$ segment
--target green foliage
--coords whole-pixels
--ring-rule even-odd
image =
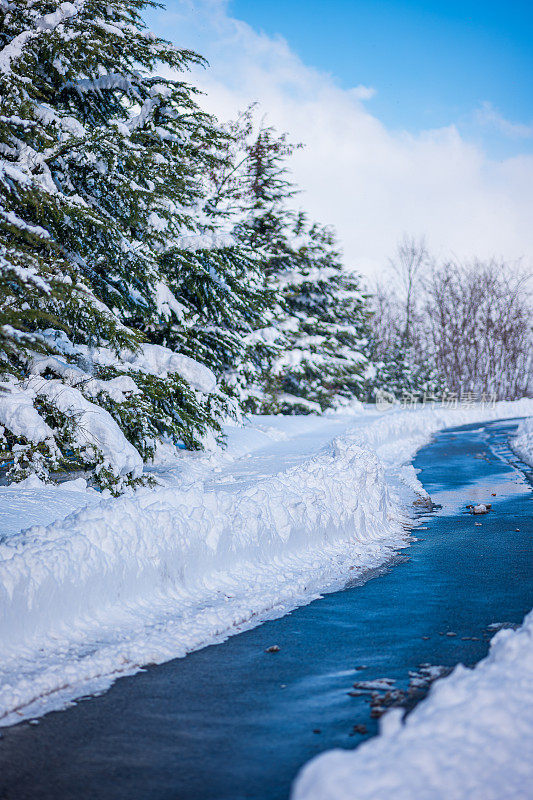
[[[300,414],[302,405],[314,403],[319,410],[343,406],[360,396],[365,372],[368,363],[365,352],[368,341],[368,324],[367,297],[361,290],[359,276],[343,267],[332,230],[317,224],[309,224],[304,214],[295,215],[285,255],[275,272],[286,315],[281,324],[288,342],[274,367],[281,410],[292,414],[294,403]]]
[[[255,123],[253,105],[226,128],[230,137],[227,159],[212,177],[211,207],[233,221],[235,238],[259,257],[274,300],[270,308],[270,325],[264,332],[259,391],[250,390],[245,403],[248,410],[267,412],[306,413],[344,404],[360,396],[367,360],[364,354],[368,339],[367,298],[361,290],[359,276],[344,269],[332,229],[308,221],[304,212],[297,213],[292,206],[297,192],[290,179],[286,160],[297,148],[271,127]],[[277,337],[268,336],[275,329]]]
[[[222,240],[217,247],[201,247],[193,251],[175,248],[168,250],[162,257],[162,267],[167,283],[175,297],[179,297],[181,307],[168,310],[165,321],[151,332],[151,340],[192,357],[209,366],[219,378],[226,393],[235,399],[240,398],[248,385],[260,379],[265,348],[254,339],[254,332],[262,326],[265,313],[272,300],[272,292],[266,288],[260,260],[247,249]],[[199,244],[208,245],[208,240]]]
[[[177,48],[147,31],[141,17],[150,0],[73,0],[24,0],[15,4],[0,0],[0,354],[1,390],[26,392],[39,419],[47,422],[53,437],[38,441],[9,429],[16,428],[0,399],[0,416],[6,453],[14,455],[11,477],[76,469],[92,470],[97,484],[117,492],[142,480],[136,467],[112,467],[99,433],[88,431],[85,445],[79,421],[90,402],[114,436],[123,436],[146,462],[154,457],[159,442],[196,450],[222,438],[221,425],[225,417],[256,410],[307,411],[335,407],[357,396],[365,363],[366,311],[357,276],[345,272],[331,232],[293,211],[295,191],[285,163],[296,147],[272,128],[255,122],[253,107],[225,127],[197,107],[195,90],[182,80],[157,77],[158,67],[175,75],[203,61],[197,54]],[[68,405],[55,389],[68,386]]]
[[[221,440],[221,428],[217,422],[213,406],[219,411],[224,402],[217,397],[210,397],[205,406],[198,407],[198,398],[186,381],[176,374],[169,375],[164,378],[139,372],[129,372],[140,392],[131,395],[121,402],[114,400],[104,391],[97,396],[98,404],[110,412],[129,442],[134,445],[145,461],[152,459],[155,453],[157,440],[161,439],[174,445],[192,450],[202,449],[203,443],[209,433],[214,433],[216,439]],[[113,374],[106,370],[103,374],[109,377]]]
[[[235,246],[224,251],[180,248],[182,237],[213,231],[217,221],[200,211],[205,201],[205,174],[218,168],[226,136],[195,103],[195,91],[183,82],[154,76],[158,64],[179,71],[202,61],[200,57],[156,37],[146,30],[139,13],[150,4],[141,0],[87,0],[69,4],[25,0],[17,4],[0,3],[0,107],[0,369],[23,382],[30,376],[37,357],[56,356],[64,366],[50,378],[61,379],[65,367],[81,368],[94,348],[114,351],[113,374],[132,376],[126,353],[135,352],[143,340],[165,343],[213,367],[218,374],[249,358],[245,341],[264,307],[259,270],[248,255]],[[153,455],[157,437],[190,448],[200,448],[210,432],[220,438],[220,420],[229,410],[228,399],[219,390],[205,394],[192,388],[178,373],[163,374],[135,372],[136,393],[120,401],[103,391],[97,401],[111,414],[127,438],[146,459]],[[59,418],[52,425],[58,444],[66,435]],[[101,456],[96,450],[92,459],[102,484]],[[179,320],[172,310],[181,306],[186,314]],[[100,374],[90,368],[86,379]],[[62,332],[70,343],[65,350]]]

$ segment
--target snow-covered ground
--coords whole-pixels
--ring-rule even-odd
[[[84,489],[83,481],[51,488],[30,480],[22,486],[0,488],[0,650],[0,717],[4,725],[60,707],[75,697],[106,688],[117,676],[134,673],[146,663],[162,662],[287,612],[390,558],[398,547],[407,546],[407,503],[425,494],[409,461],[436,429],[481,420],[533,415],[533,400],[456,408],[397,409],[379,413],[367,409],[346,416],[254,418],[245,428],[228,428],[229,445],[225,453],[189,454],[153,469],[161,485],[115,499]]]
[[[294,785],[292,800],[491,800],[530,800],[533,794],[533,610],[519,630],[501,630],[492,640],[489,654],[473,670],[458,665],[451,675],[436,682],[425,700],[403,721],[403,710],[393,708],[381,719],[380,734],[353,751],[334,750],[317,757],[303,768]],[[524,462],[533,465],[533,417],[522,421],[510,446]]]
[[[526,463],[533,466],[533,418],[530,417],[525,419],[521,422],[516,435],[511,444],[512,448],[517,455]]]

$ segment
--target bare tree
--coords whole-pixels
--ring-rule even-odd
[[[430,261],[429,254],[424,236],[418,238],[404,234],[397,247],[395,255],[389,261],[389,265],[399,280],[403,295],[404,320],[403,325],[403,336],[406,341],[411,341],[417,298],[420,293],[422,276]]]
[[[372,401],[377,390],[386,390],[398,399],[408,397],[413,401],[420,400],[424,397],[441,396],[445,387],[438,373],[428,345],[428,326],[424,317],[425,305],[424,287],[427,277],[421,268],[411,271],[409,283],[411,294],[408,300],[391,281],[377,283],[373,296],[373,308],[368,355],[374,369],[367,386],[367,398]]]
[[[390,390],[396,395],[406,393],[419,397],[429,394],[453,393],[460,397],[472,392],[476,397],[514,398],[533,393],[533,308],[528,275],[500,259],[479,260],[463,263],[453,259],[438,265],[430,258],[424,239],[404,236],[390,262],[397,281],[378,284],[375,292],[370,357],[378,369],[369,389],[369,396],[379,388]]]
[[[475,260],[466,264],[451,262],[434,271],[428,290],[425,316],[429,327],[430,339],[437,367],[450,391],[464,396],[467,392],[499,398],[515,398],[528,393],[531,389],[532,341],[533,314],[530,295],[527,289],[528,277],[512,269],[505,262],[492,259],[488,261]]]

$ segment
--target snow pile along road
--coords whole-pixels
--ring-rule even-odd
[[[411,800],[415,798],[426,800],[530,800],[533,776],[533,616],[532,610],[518,631],[502,630],[492,640],[489,655],[472,670],[458,665],[451,675],[434,684],[429,695],[403,723],[403,710],[393,709],[382,718],[379,736],[363,744],[355,751],[330,751],[319,756],[304,767],[294,785],[292,800],[387,800]],[[510,445],[524,462],[533,465],[533,417],[523,420]]]
[[[381,415],[369,411],[346,417],[264,418],[230,436],[229,454],[197,460],[192,454],[163,473],[166,487],[96,501],[92,492],[86,506],[51,524],[0,537],[0,651],[0,717],[3,725],[59,707],[73,697],[108,686],[115,677],[137,671],[143,664],[167,660],[283,613],[390,559],[398,547],[406,546],[404,501],[414,499],[414,491],[424,494],[412,466],[403,466],[435,430],[449,425],[533,414],[533,400],[493,406],[390,411]],[[43,505],[43,520],[50,520],[50,509]],[[261,424],[269,433],[258,435]]]
[[[292,800],[439,800],[530,800],[533,783],[533,719],[523,706],[533,698],[533,611],[519,630],[502,630],[493,638],[489,655],[472,670],[458,665],[450,676],[436,682],[425,700],[402,722],[403,710],[393,708],[382,718],[381,733],[354,751],[335,750],[321,755],[305,766],[295,783]]]
[[[514,452],[527,464],[533,466],[533,418],[527,418],[521,422],[516,435],[511,441],[511,446]]]

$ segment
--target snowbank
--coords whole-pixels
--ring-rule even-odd
[[[436,682],[428,696],[404,722],[402,709],[393,709],[382,718],[379,736],[363,744],[355,751],[334,750],[321,755],[305,766],[295,782],[292,800],[388,800],[391,796],[398,800],[508,800],[529,800],[533,783],[533,719],[529,713],[533,697],[533,610],[518,631],[501,630],[492,641],[489,655],[472,670],[458,665],[451,675]],[[524,462],[533,465],[533,417],[522,421],[510,445]]]
[[[137,671],[143,664],[167,660],[281,614],[391,558],[396,549],[406,545],[404,501],[424,492],[411,465],[403,466],[436,429],[470,422],[533,414],[533,400],[485,407],[430,408],[414,411],[396,409],[380,415],[369,411],[345,417],[261,418],[246,429],[231,428],[229,453],[204,456],[188,455],[156,475],[167,485],[114,499],[102,499],[47,526],[34,526],[0,542],[0,647],[3,657],[0,669],[0,717],[3,725],[60,706],[67,700],[108,684],[117,676]]]
[[[403,533],[399,518],[391,518],[391,504],[382,468],[375,455],[353,444],[337,444],[298,466],[241,489],[232,486],[209,490],[197,485],[180,491],[172,488],[141,492],[135,496],[111,499],[73,514],[48,528],[34,527],[0,545],[1,606],[0,637],[3,654],[0,708],[9,723],[17,719],[13,712],[68,685],[79,685],[98,677],[131,671],[148,662],[161,661],[181,655],[278,606],[280,611],[304,602],[354,564],[376,565],[402,543]],[[64,651],[69,650],[72,656],[65,664]]]
[[[529,418],[522,421],[519,427],[516,435],[510,442],[512,448],[517,455],[526,463],[533,466],[533,418]]]
[[[533,697],[533,611],[518,631],[502,630],[492,640],[489,655],[472,670],[458,665],[451,675],[436,682],[427,698],[402,722],[402,711],[394,708],[382,718],[381,735],[363,744],[355,751],[334,750],[321,755],[305,766],[296,781],[292,796],[294,800],[460,800],[530,800],[533,783],[533,719],[524,704]]]
[[[67,516],[80,508],[101,502],[101,494],[93,489],[87,489],[87,481],[82,478],[66,481],[58,485],[47,484],[40,480],[35,474],[20,482],[6,486],[0,486],[0,542],[20,532],[21,527],[27,528],[33,525],[48,525]]]

